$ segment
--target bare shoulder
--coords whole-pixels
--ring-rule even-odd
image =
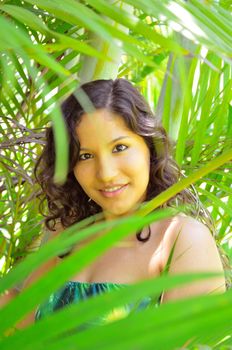
[[[178,238],[179,237],[183,237],[180,239],[187,239],[191,238],[191,240],[197,240],[208,239],[212,240],[212,235],[208,227],[204,224],[198,220],[192,217],[188,216],[184,214],[179,214],[170,219],[166,230],[163,239],[167,244],[171,243],[171,246]]]
[[[173,250],[173,260],[171,264],[171,269],[179,272],[200,271],[222,271],[222,265],[218,250],[216,246],[216,243],[209,229],[206,225],[192,217],[186,216],[181,214],[172,218],[164,235],[162,245],[162,266],[165,267],[172,250]]]
[[[42,237],[41,245],[45,244],[46,242],[51,240],[52,239],[53,239],[63,231],[64,231],[65,228],[63,226],[60,222],[56,222],[54,229],[54,230],[45,229],[43,234]]]
[[[183,215],[179,215],[171,219],[163,237],[161,254],[162,256],[162,271],[167,267],[170,275],[209,272],[219,273],[218,277],[197,281],[188,285],[165,292],[162,297],[162,302],[203,294],[220,293],[225,291],[225,280],[222,263],[220,257],[215,241],[208,227],[194,218]]]

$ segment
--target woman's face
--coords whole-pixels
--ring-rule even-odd
[[[98,110],[90,115],[84,114],[76,129],[76,133],[80,144],[80,150],[79,159],[74,169],[75,176],[80,185],[87,195],[102,208],[106,219],[111,219],[119,216],[128,214],[134,210],[138,204],[142,202],[145,198],[149,180],[150,162],[150,152],[143,138],[132,131],[127,127],[122,117],[111,114],[105,110]]]

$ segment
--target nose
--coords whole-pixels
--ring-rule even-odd
[[[99,180],[104,183],[111,182],[117,177],[118,172],[118,168],[115,158],[114,160],[112,156],[105,156],[100,158],[97,163],[96,176],[98,179]]]

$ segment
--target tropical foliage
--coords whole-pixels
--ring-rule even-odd
[[[165,288],[201,277],[193,276],[172,278],[163,276],[154,281],[148,281],[74,305],[19,332],[12,330],[18,321],[64,283],[67,278],[80,270],[120,238],[145,224],[171,214],[173,210],[160,211],[144,216],[183,188],[193,183],[205,208],[209,210],[214,220],[219,244],[231,255],[230,242],[232,231],[231,161],[232,157],[231,56],[232,45],[231,12],[232,5],[230,1],[134,0],[118,1],[96,0],[81,1],[73,0],[0,0],[0,32],[1,106],[1,175],[1,227],[0,245],[2,278],[0,292],[8,289],[28,276],[36,267],[86,236],[100,229],[98,224],[86,230],[85,223],[80,223],[66,230],[63,235],[32,254],[42,233],[42,216],[38,214],[39,190],[34,181],[33,170],[34,164],[44,142],[44,129],[52,121],[54,126],[57,151],[56,180],[61,182],[65,180],[68,159],[66,135],[58,104],[81,83],[92,79],[124,77],[135,83],[141,90],[168,132],[173,142],[174,156],[186,178],[156,198],[137,214],[126,221],[117,222],[107,235],[67,259],[41,279],[23,292],[1,310],[1,349],[12,349],[17,346],[26,349],[76,349],[90,349],[94,347],[104,349],[232,349],[231,328],[232,292],[168,304],[154,310],[144,310],[100,327],[94,327],[81,332],[73,331],[82,323],[125,303],[148,294],[156,295]],[[18,264],[26,252],[27,258]]]

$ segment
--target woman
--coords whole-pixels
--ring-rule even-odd
[[[82,85],[81,89],[87,96],[88,104],[96,110],[87,114],[73,94],[61,105],[69,135],[69,170],[67,180],[64,185],[57,185],[53,182],[55,154],[52,128],[48,128],[46,145],[36,167],[36,174],[47,200],[49,210],[45,223],[49,231],[55,230],[55,234],[74,223],[101,212],[105,221],[129,215],[134,212],[140,204],[153,198],[176,182],[180,176],[180,171],[170,155],[170,144],[167,136],[159,121],[155,118],[143,97],[129,82],[123,79],[99,80]],[[175,242],[175,249],[169,269],[169,274],[210,271],[223,272],[222,264],[214,241],[208,227],[191,216],[182,214],[174,217],[156,222],[139,232],[126,238],[121,244],[110,249],[86,269],[73,277],[71,282],[57,294],[53,305],[45,305],[44,310],[37,312],[37,319],[54,310],[62,304],[71,302],[67,296],[70,288],[78,289],[80,299],[89,294],[99,293],[117,286],[128,284],[144,279],[159,276],[165,267]],[[190,286],[180,288],[164,293],[160,299],[161,302],[203,293],[220,292],[225,291],[225,281],[223,276],[195,283]],[[194,197],[189,190],[184,190],[166,204],[170,206],[174,203],[193,204]]]
[[[69,136],[69,169],[66,182],[62,185],[54,183],[55,148],[52,128],[47,128],[46,145],[36,167],[36,176],[48,205],[48,213],[45,219],[45,224],[51,235],[61,234],[62,230],[79,221],[98,213],[102,213],[102,219],[107,221],[129,215],[137,209],[140,204],[153,198],[178,181],[181,172],[170,154],[170,143],[166,133],[142,96],[129,82],[123,79],[114,80],[98,80],[83,85],[80,90],[87,95],[88,105],[94,107],[93,113],[87,113],[73,94],[61,105]],[[175,245],[169,270],[170,275],[181,273],[214,271],[223,273],[221,277],[200,281],[193,284],[163,293],[157,302],[164,302],[175,299],[201,294],[225,291],[225,283],[222,264],[213,238],[208,227],[198,220],[207,219],[199,210],[194,211],[192,206],[190,215],[180,214],[174,217],[155,222],[141,231],[131,235],[109,250],[76,276],[43,305],[37,310],[36,319],[41,318],[67,304],[102,292],[145,279],[159,276],[165,268],[172,250]],[[195,198],[189,190],[184,190],[163,206],[170,206],[178,204],[194,204]],[[55,264],[61,259],[73,252],[69,252],[56,259]],[[76,246],[72,249],[77,251],[80,247]]]

